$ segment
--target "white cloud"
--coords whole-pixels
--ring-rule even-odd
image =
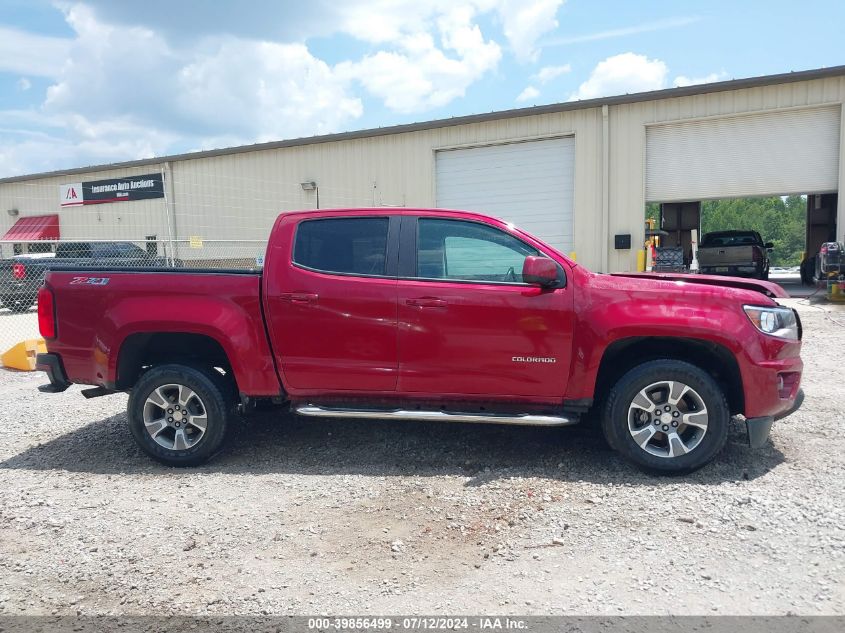
[[[676,77],[673,83],[674,87],[682,87],[715,82],[724,80],[728,78],[728,74],[724,71],[717,72],[719,73],[714,72],[702,77],[694,77],[692,78],[682,75]]]
[[[101,22],[89,7],[78,4],[67,8],[66,20],[76,33],[41,108],[16,117],[20,128],[0,130],[3,148],[0,175],[68,166],[142,158],[180,150],[186,146],[207,148],[339,131],[363,113],[362,101],[350,91],[348,80],[340,77],[328,64],[314,57],[302,43],[281,44],[226,37],[208,37],[189,49],[179,49],[147,27],[116,26]],[[49,129],[47,138],[26,136],[18,130]]]
[[[212,54],[200,56],[192,63],[181,68],[178,75],[178,93],[173,97],[184,116],[192,116],[209,130],[229,130],[241,134],[245,140],[266,141],[280,138],[333,132],[339,130],[347,122],[361,116],[363,109],[361,100],[349,93],[345,82],[324,62],[312,56],[304,45],[231,40],[224,43]]]
[[[571,64],[565,64],[558,66],[547,66],[540,69],[534,76],[535,80],[545,84],[560,76],[571,72]]]
[[[540,95],[540,91],[536,88],[532,86],[528,86],[516,97],[516,101],[521,103],[535,98]]]
[[[0,71],[19,75],[18,89],[30,91],[31,77],[45,77],[53,80],[39,107],[33,107],[21,129],[0,129],[0,175],[151,156],[198,147],[202,148],[340,131],[364,113],[360,93],[366,90],[395,112],[416,113],[443,106],[464,95],[474,82],[496,70],[506,48],[520,61],[537,60],[540,38],[557,26],[556,12],[566,0],[351,0],[341,2],[314,0],[305,4],[279,0],[254,0],[249,12],[235,3],[161,0],[145,0],[145,10],[139,12],[134,4],[107,0],[55,0],[74,34],[66,38],[48,37],[0,26]],[[309,39],[343,34],[371,46],[367,54],[326,63],[308,47]],[[502,29],[500,42],[481,28],[490,19]]]
[[[67,167],[151,157],[162,153],[177,137],[139,124],[129,117],[117,118],[106,121],[91,121],[78,114],[46,115],[41,111],[0,111],[0,118],[8,127],[0,128],[0,175],[11,175],[53,170]],[[37,130],[27,129],[38,126]]]
[[[387,107],[400,112],[417,112],[445,105],[457,97],[463,96],[468,86],[497,66],[502,54],[498,44],[484,38],[479,27],[471,22],[471,10],[458,9],[438,18],[437,27],[443,48],[438,47],[431,33],[420,32],[399,37],[396,51],[380,51],[355,62],[344,62],[335,67],[339,76],[359,81],[369,92],[383,100]]]
[[[537,38],[558,26],[554,15],[565,0],[434,0],[427,2],[412,0],[371,0],[363,5],[353,2],[341,4],[341,30],[361,40],[390,46],[391,50],[381,50],[355,62],[344,62],[337,69],[345,76],[360,81],[370,93],[382,99],[387,107],[399,112],[417,112],[441,106],[465,94],[466,89],[487,72],[497,67],[502,55],[500,46],[494,41],[485,38],[475,20],[478,15],[493,12],[498,16],[511,49],[519,60],[537,59]]]
[[[516,57],[521,61],[536,61],[539,56],[539,51],[537,43],[541,36],[557,28],[558,22],[555,17],[559,8],[563,5],[565,0],[500,0],[498,10],[500,16],[503,23],[503,30]]]
[[[306,3],[281,0],[250,0],[250,11],[245,11],[239,3],[159,0],[144,0],[145,11],[138,11],[135,3],[110,0],[85,0],[96,9],[101,21],[136,26],[141,25],[165,34],[169,40],[183,41],[199,37],[227,35],[266,41],[303,42],[312,37],[327,37],[340,31],[362,41],[377,44],[394,43],[408,35],[420,32],[431,32],[439,17],[454,10],[467,10],[476,15],[491,14],[496,16],[510,47],[521,61],[536,59],[538,38],[557,28],[556,12],[566,0],[398,0],[311,0]]]
[[[603,96],[623,94],[655,90],[665,87],[668,69],[663,61],[656,59],[651,60],[644,55],[629,52],[610,57],[598,63],[587,80],[581,84],[576,92],[571,95],[570,100],[597,98]]]
[[[9,72],[23,75],[53,77],[57,75],[67,57],[72,41],[68,39],[38,35],[6,27],[0,26],[0,72]]]

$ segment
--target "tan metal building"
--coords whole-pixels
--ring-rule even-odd
[[[845,227],[845,201],[836,194],[845,179],[845,113],[845,66],[829,68],[397,126],[0,179],[0,229],[5,257],[25,235],[14,227],[25,217],[58,214],[61,239],[130,240],[185,259],[203,259],[211,245],[218,244],[218,253],[257,254],[277,213],[295,209],[368,206],[436,206],[477,210],[502,217],[540,236],[596,271],[624,271],[636,268],[636,251],[644,242],[644,209],[646,202],[675,203],[744,196],[811,194],[808,209],[821,218],[822,232],[841,238]],[[104,202],[101,182],[97,199],[65,207],[75,183],[90,191],[92,182],[157,175],[159,191],[154,196],[135,200],[129,195]],[[616,236],[631,236],[631,248],[617,248]]]

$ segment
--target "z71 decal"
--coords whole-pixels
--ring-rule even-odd
[[[83,284],[94,285],[106,285],[110,282],[110,278],[104,277],[73,277],[69,285]]]

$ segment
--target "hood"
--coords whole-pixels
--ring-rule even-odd
[[[675,282],[679,281],[691,284],[699,284],[709,286],[717,286],[757,292],[771,298],[788,298],[789,294],[780,286],[772,282],[743,278],[712,275],[669,273],[644,273],[613,273],[609,276],[630,278],[638,280]]]

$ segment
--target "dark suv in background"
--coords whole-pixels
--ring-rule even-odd
[[[25,312],[35,303],[37,292],[42,283],[47,270],[60,267],[152,267],[169,266],[168,261],[163,257],[152,255],[142,248],[130,242],[65,242],[58,244],[54,257],[48,254],[26,255],[19,255],[10,259],[0,260],[0,300],[3,306],[15,312]],[[178,260],[175,265],[180,266]]]

